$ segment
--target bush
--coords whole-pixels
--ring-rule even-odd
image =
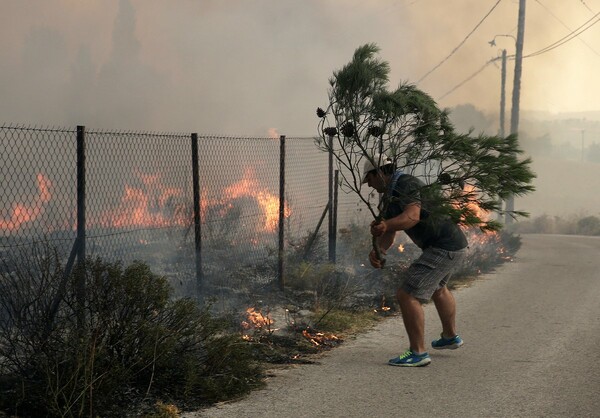
[[[521,239],[519,236],[503,230],[499,232],[483,232],[475,228],[465,231],[468,238],[469,244],[467,251],[467,255],[460,269],[454,275],[458,277],[463,276],[470,276],[492,271],[498,266],[507,261],[511,260],[521,247]]]
[[[572,216],[565,218],[557,216],[551,217],[547,215],[542,215],[532,219],[520,222],[510,227],[511,231],[523,233],[558,234],[563,234],[600,235],[600,218],[593,216]]]
[[[5,268],[1,275],[4,291],[0,295],[0,308],[3,314],[0,326],[0,410],[9,414],[37,416],[124,416],[123,410],[140,410],[149,400],[165,399],[198,405],[206,404],[240,395],[261,384],[262,374],[260,366],[253,358],[249,347],[239,336],[228,331],[228,323],[211,316],[209,306],[200,307],[191,299],[172,300],[171,291],[165,278],[154,275],[144,263],[136,262],[125,268],[119,263],[110,263],[97,259],[87,259],[84,271],[77,270],[67,278],[64,293],[59,290],[64,273],[56,256],[51,250],[36,253],[29,268]],[[82,316],[76,296],[76,284],[83,274],[86,283],[85,304]],[[51,305],[57,294],[61,295],[59,308],[53,316]]]
[[[600,218],[593,216],[588,216],[579,220],[577,224],[577,229],[579,234],[586,235],[600,235]]]

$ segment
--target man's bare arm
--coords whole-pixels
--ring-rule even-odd
[[[371,225],[371,233],[375,236],[381,236],[388,231],[395,232],[412,228],[420,221],[420,206],[417,202],[407,205],[402,213],[395,217],[387,220],[383,220],[378,223],[373,222]]]

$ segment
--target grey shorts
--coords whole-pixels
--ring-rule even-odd
[[[413,262],[409,267],[406,272],[405,278],[401,286],[403,290],[421,301],[429,301],[435,291],[447,285],[450,278],[456,269],[461,266],[463,260],[466,254],[466,249],[455,251],[449,251],[433,247],[429,247],[423,251],[420,257]]]

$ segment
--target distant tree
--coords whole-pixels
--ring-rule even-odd
[[[588,161],[596,163],[600,163],[600,144],[594,142],[588,146],[586,152]]]
[[[493,121],[481,111],[471,104],[462,104],[449,109],[449,117],[457,132],[464,133],[475,132],[479,133],[486,132],[490,129]]]
[[[525,132],[521,134],[519,138],[519,142],[524,150],[528,155],[537,156],[548,156],[552,155],[554,149],[552,137],[548,132],[536,138],[533,138]]]
[[[439,108],[432,98],[414,85],[404,82],[394,90],[387,90],[389,65],[375,56],[380,50],[375,44],[366,44],[356,49],[352,60],[330,78],[329,103],[324,109],[316,109],[319,119],[317,145],[323,152],[331,151],[340,170],[342,189],[358,194],[377,221],[391,198],[384,195],[380,204],[361,194],[362,167],[366,158],[375,164],[375,155],[383,153],[405,172],[421,177],[426,185],[421,191],[422,206],[438,215],[448,215],[463,225],[476,225],[485,230],[499,229],[501,225],[493,220],[485,219],[480,210],[502,212],[499,202],[511,195],[523,195],[534,190],[531,181],[535,177],[530,168],[531,159],[518,159],[521,153],[516,136],[501,137],[457,133],[446,111]],[[513,211],[512,216],[527,216],[525,212]]]
[[[585,235],[600,235],[600,218],[593,216],[588,216],[583,218],[578,221],[578,232]]]

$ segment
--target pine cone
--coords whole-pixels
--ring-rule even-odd
[[[438,177],[438,182],[444,185],[450,184],[452,181],[450,174],[446,173],[441,173]]]
[[[323,130],[323,131],[326,135],[330,136],[334,136],[337,135],[337,129],[334,127],[328,127]]]
[[[370,126],[368,130],[369,134],[375,137],[377,137],[381,136],[382,132],[382,130],[380,126],[372,125],[374,126]]]
[[[354,127],[352,123],[350,122],[348,122],[344,124],[341,129],[341,133],[346,137],[350,137],[354,135]]]

